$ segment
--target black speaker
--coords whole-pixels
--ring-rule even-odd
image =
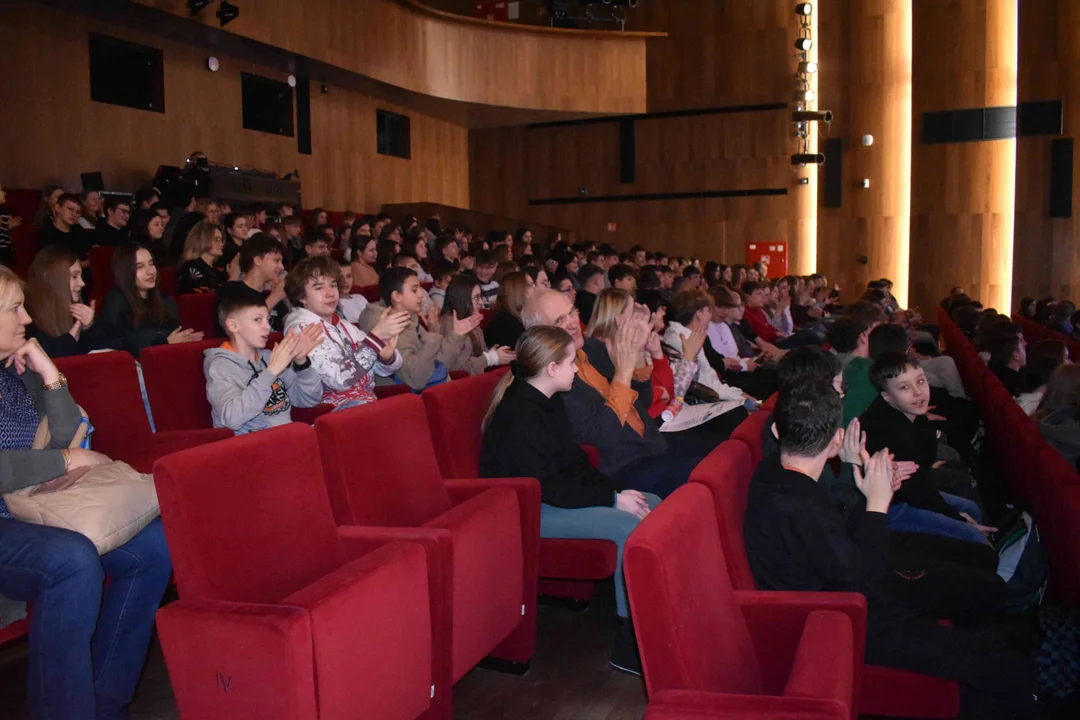
[[[310,79],[306,76],[296,76],[296,89],[297,117],[296,121],[298,154],[312,155],[311,123],[310,116]]]
[[[634,119],[622,119],[619,125],[620,176],[620,182],[624,184],[632,184],[636,182],[636,124]]]
[[[1073,170],[1074,140],[1070,138],[1053,140],[1051,153],[1050,200],[1050,216],[1054,218],[1072,218]]]
[[[829,208],[840,208],[842,204],[843,174],[843,141],[839,138],[831,138],[825,141],[824,153],[826,161],[823,167],[824,171],[824,207]]]

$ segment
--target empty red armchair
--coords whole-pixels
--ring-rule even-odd
[[[145,410],[134,359],[126,352],[115,351],[56,359],[56,366],[67,376],[72,397],[87,413],[94,430],[91,439],[92,448],[116,460],[124,461],[141,472],[150,472],[155,460],[171,452],[231,437],[234,433],[225,429],[205,429],[152,432]]]
[[[746,553],[743,524],[749,489],[755,465],[750,448],[741,440],[731,439],[723,443],[702,461],[691,475],[690,482],[708,488],[712,497],[725,563],[731,583],[736,590],[746,591],[757,590]],[[860,712],[873,715],[930,718],[954,718],[959,711],[959,688],[954,682],[910,672],[883,667],[865,665],[861,675],[858,706]],[[760,454],[761,434],[754,436]]]
[[[394,541],[370,551],[367,538],[351,529],[337,529],[325,493],[314,431],[296,423],[171,455],[155,464],[154,472],[180,598],[158,612],[157,627],[181,718],[203,720],[334,720],[357,717],[404,720],[429,713],[432,689],[431,608],[425,550],[418,544]]]
[[[215,312],[217,297],[216,293],[190,293],[176,297],[180,326],[184,329],[190,329],[203,332],[206,338],[220,337]]]
[[[435,677],[455,683],[487,655],[515,663],[528,664],[535,646],[535,608],[540,489],[536,479],[468,479],[444,480],[437,463],[422,399],[411,393],[322,417],[315,423],[331,505],[338,525],[412,528],[417,532],[449,533],[449,543],[441,543],[445,608],[449,608],[447,634],[441,639],[436,625],[436,654],[441,640],[447,638],[447,667]]]
[[[855,690],[861,670],[865,637],[865,597],[854,593],[767,593],[734,591],[724,566],[723,553],[709,490],[697,484],[689,484],[676,491],[644,519],[625,544],[624,568],[634,623],[649,696],[668,691],[698,691],[695,713],[707,709],[726,718],[781,717],[855,719]]]
[[[506,369],[499,371],[481,374],[462,380],[433,387],[422,393],[430,424],[435,451],[443,478],[469,478],[478,476],[482,441],[481,424],[489,405],[492,393]],[[595,581],[612,576],[617,565],[616,545],[608,540],[563,539],[541,539],[539,546],[539,591],[544,594],[586,601],[593,595]]]

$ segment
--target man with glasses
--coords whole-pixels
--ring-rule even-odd
[[[131,203],[129,197],[118,195],[108,195],[103,204],[105,215],[104,222],[98,222],[92,236],[92,244],[104,246],[118,246],[128,239],[127,226],[131,216]]]

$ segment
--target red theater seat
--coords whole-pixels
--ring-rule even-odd
[[[535,646],[535,607],[539,521],[539,485],[535,479],[444,480],[437,463],[422,399],[412,393],[321,417],[315,424],[332,509],[338,525],[406,528],[438,538],[445,572],[438,586],[444,588],[445,625],[435,624],[436,660],[447,660],[436,674],[436,683],[456,682],[488,654],[516,663],[529,663]]]
[[[216,293],[191,293],[178,296],[176,300],[181,328],[203,332],[206,339],[220,337],[216,320],[215,310],[217,299]]]
[[[114,459],[126,462],[141,472],[150,472],[155,460],[171,452],[231,437],[232,432],[224,429],[205,429],[152,432],[145,412],[134,359],[128,353],[115,351],[56,359],[57,368],[67,376],[71,393],[76,402],[85,409],[95,430],[91,437],[92,448]]]
[[[449,478],[478,477],[482,440],[481,425],[488,408],[493,390],[508,368],[502,368],[497,371],[481,374],[462,380],[428,389],[422,395],[428,414],[435,451],[443,476]],[[616,544],[606,540],[562,539],[541,539],[539,555],[539,589],[542,594],[586,601],[593,595],[595,581],[612,576],[617,565]]]
[[[861,670],[865,637],[866,598],[856,593],[765,593],[734,590],[723,564],[723,551],[709,490],[693,482],[677,490],[643,520],[625,544],[624,569],[647,688],[651,697],[666,691],[695,691],[701,694],[691,708],[725,713],[717,717],[782,717],[855,719],[855,690]]]
[[[750,448],[741,440],[731,439],[723,443],[700,463],[690,478],[690,483],[703,485],[710,490],[729,577],[735,589],[743,591],[757,590],[747,558],[744,540],[743,523],[749,488],[755,466]],[[958,686],[952,682],[914,673],[867,665],[861,676],[859,703],[860,712],[873,715],[930,718],[953,718],[959,710]],[[760,453],[761,437],[758,433],[756,445]]]
[[[431,605],[425,550],[416,543],[392,542],[370,551],[371,535],[349,528],[337,529],[325,494],[314,431],[296,423],[165,457],[154,468],[165,528],[181,599],[158,611],[157,626],[180,716],[205,720],[324,720],[354,718],[417,718],[430,711],[432,686]]]
[[[94,246],[89,249],[89,257],[92,282],[92,298],[100,301],[115,287],[115,279],[112,269],[112,259],[116,248],[112,246]]]

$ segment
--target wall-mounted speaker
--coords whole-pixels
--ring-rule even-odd
[[[824,207],[829,208],[840,208],[842,204],[843,174],[843,141],[839,138],[831,138],[825,141],[824,153],[827,161],[823,167],[824,171]]]
[[[1072,218],[1074,141],[1070,138],[1052,140],[1051,159],[1050,196],[1050,218]]]

